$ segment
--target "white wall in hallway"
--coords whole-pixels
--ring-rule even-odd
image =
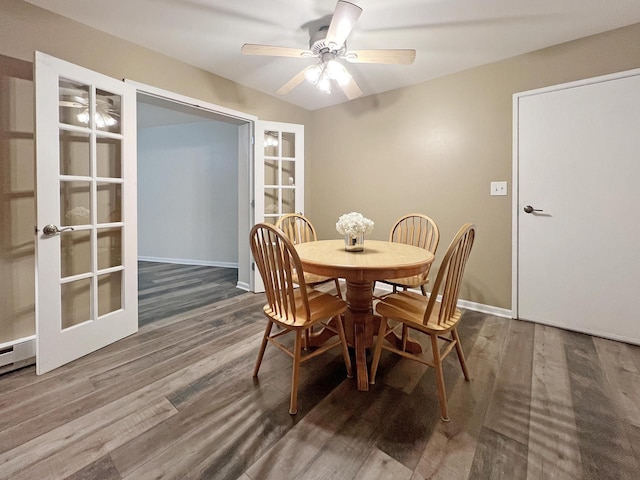
[[[238,126],[215,121],[197,123],[143,128],[138,131],[138,182],[139,258],[167,259],[189,263],[238,265]]]

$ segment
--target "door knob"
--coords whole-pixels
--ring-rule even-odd
[[[544,210],[538,209],[534,209],[532,206],[528,205],[524,207],[524,212],[528,214],[530,214],[534,212],[541,212]]]
[[[60,228],[55,225],[51,224],[44,226],[42,231],[44,235],[48,236],[52,236],[56,234],[61,232],[70,230],[72,231],[75,229],[72,227],[68,227]]]

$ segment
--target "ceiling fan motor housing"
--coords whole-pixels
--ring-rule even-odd
[[[326,37],[328,32],[329,26],[322,26],[318,32],[311,36],[309,43],[309,50],[315,55],[321,56],[324,53],[331,52],[337,54],[346,51],[346,42],[342,45],[340,49],[336,50],[331,50],[330,45],[326,41]]]

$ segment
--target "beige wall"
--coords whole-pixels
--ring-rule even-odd
[[[313,123],[307,134],[308,150],[307,165],[307,213],[313,220],[320,238],[336,237],[335,222],[340,214],[351,210],[360,211],[377,223],[371,238],[385,239],[394,220],[405,213],[416,211],[432,216],[441,228],[441,242],[436,261],[437,265],[458,228],[467,220],[478,225],[477,240],[469,262],[461,297],[475,302],[509,309],[511,302],[511,197],[490,197],[490,181],[508,180],[511,194],[512,156],[512,95],[517,92],[589,77],[640,67],[640,23],[632,26],[560,45],[402,89],[313,112]]]

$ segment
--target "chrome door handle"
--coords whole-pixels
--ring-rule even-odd
[[[70,230],[72,231],[75,229],[72,227],[68,227],[60,228],[55,225],[51,224],[44,226],[42,231],[44,235],[48,236],[52,236],[56,234],[61,232]]]
[[[532,206],[528,205],[524,207],[524,212],[528,214],[530,214],[534,212],[543,212],[543,210],[539,209],[534,209]]]

